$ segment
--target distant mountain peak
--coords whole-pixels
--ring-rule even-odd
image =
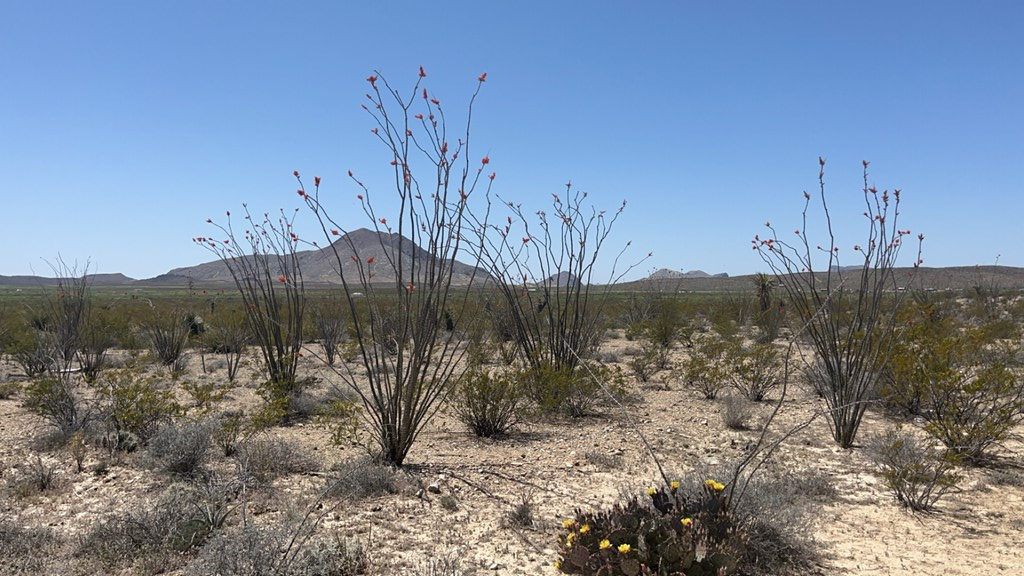
[[[662,268],[649,275],[647,279],[654,280],[681,279],[684,278],[728,278],[728,273],[709,274],[701,270],[695,270],[687,272],[665,268]]]

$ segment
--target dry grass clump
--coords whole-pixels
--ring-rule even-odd
[[[34,528],[25,526],[16,519],[3,515],[0,519],[0,573],[7,574],[37,574],[41,573],[60,544],[60,540],[49,527]]]

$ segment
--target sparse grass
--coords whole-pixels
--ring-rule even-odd
[[[528,490],[519,494],[511,509],[507,513],[505,517],[506,522],[511,526],[521,528],[525,528],[534,526],[535,520],[535,514],[534,491]]]
[[[35,458],[31,459],[26,463],[14,469],[6,478],[6,492],[16,498],[26,498],[55,489],[59,486],[59,480],[55,466],[43,460],[42,456],[37,454]]]
[[[377,462],[370,458],[365,457],[341,462],[332,466],[330,479],[325,494],[333,498],[356,499],[399,493],[409,481],[405,473],[391,466]]]
[[[53,554],[61,542],[50,527],[39,528],[27,527],[17,520],[5,515],[0,518],[0,574],[39,574],[44,573],[47,562],[53,558]]]
[[[730,429],[737,430],[744,430],[749,428],[749,423],[753,413],[752,408],[748,400],[741,396],[736,394],[727,394],[721,398],[721,414],[723,423]]]
[[[255,486],[266,485],[282,475],[309,472],[319,469],[319,464],[303,450],[293,443],[279,439],[256,437],[243,442],[234,456],[238,478],[246,485]]]
[[[186,421],[165,426],[158,431],[149,442],[148,447],[149,458],[153,467],[160,469],[172,475],[188,477],[196,475],[201,472],[209,448],[212,442],[215,424],[210,421],[202,421],[194,422]]]

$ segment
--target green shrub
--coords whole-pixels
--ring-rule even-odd
[[[719,393],[727,384],[730,378],[728,359],[730,343],[716,334],[712,333],[694,338],[689,360],[683,368],[677,370],[687,384],[700,392],[705,399],[711,400],[716,398]]]
[[[467,426],[477,436],[490,438],[507,434],[517,425],[522,415],[524,397],[519,384],[514,375],[507,373],[492,373],[485,369],[475,368],[466,372],[448,400],[457,418]]]
[[[977,464],[987,459],[992,448],[1007,439],[1016,425],[1024,420],[1024,385],[1015,373],[1015,363],[1020,351],[1020,344],[989,340],[984,328],[964,327],[955,330],[935,329],[930,324],[923,324],[918,328],[907,330],[893,354],[888,367],[887,383],[881,392],[889,405],[921,417],[926,431],[967,462]]]
[[[206,381],[198,382],[186,381],[181,384],[181,388],[192,398],[193,404],[190,410],[195,412],[204,417],[214,411],[227,395],[230,389],[221,387],[214,381]]]
[[[166,388],[157,376],[144,374],[138,367],[104,371],[97,384],[101,402],[103,416],[110,432],[107,443],[113,443],[112,448],[123,448],[123,438],[133,436],[144,443],[162,426],[170,422],[184,411],[177,402],[173,390]]]
[[[658,371],[666,369],[671,366],[670,355],[671,350],[656,344],[647,341],[643,341],[638,349],[634,351],[631,357],[627,362],[627,365],[636,377],[639,382],[648,382]]]
[[[621,398],[625,392],[625,384],[621,369],[598,364],[593,362],[582,362],[574,370],[564,369],[560,370],[545,362],[540,369],[525,369],[516,373],[516,378],[520,379],[522,388],[535,403],[540,412],[546,414],[562,414],[575,418],[581,417],[591,414],[596,405],[610,394],[615,398]]]
[[[326,398],[320,399],[316,415],[317,424],[327,429],[331,436],[332,443],[339,446],[348,445],[356,440],[360,422],[359,417],[361,406],[359,396],[347,388],[333,387],[328,390]]]
[[[727,370],[733,386],[749,400],[757,402],[764,400],[767,394],[779,386],[780,380],[781,364],[779,358],[779,351],[773,344],[757,344],[749,348],[744,348],[740,346],[731,346],[727,348]]]
[[[91,410],[74,390],[71,382],[67,378],[49,377],[41,377],[26,383],[23,388],[24,400],[25,407],[57,429],[64,438],[68,438],[88,424],[91,416]]]
[[[956,489],[960,478],[955,472],[956,463],[949,453],[943,454],[931,448],[910,434],[896,428],[874,438],[868,444],[868,454],[874,463],[886,485],[903,505],[915,511],[928,511],[933,509],[940,498],[945,494]]]
[[[555,566],[563,573],[590,575],[604,574],[634,576],[640,574],[676,575],[730,574],[736,571],[745,548],[742,528],[729,507],[725,485],[709,479],[703,490],[691,496],[685,495],[677,482],[666,488],[648,490],[649,499],[641,503],[636,497],[602,512],[577,512],[573,518],[562,523],[567,532],[560,540],[560,557]]]

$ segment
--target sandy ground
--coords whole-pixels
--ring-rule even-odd
[[[654,484],[658,475],[652,457],[642,448],[632,421],[650,441],[666,469],[678,473],[729,462],[743,455],[761,434],[759,426],[737,432],[722,425],[719,402],[705,400],[676,382],[657,386],[633,384],[628,416],[615,407],[602,407],[594,417],[526,423],[511,437],[496,441],[475,438],[452,416],[442,411],[419,439],[406,461],[410,479],[403,492],[361,500],[328,502],[321,531],[362,539],[381,574],[422,574],[428,558],[457,557],[468,574],[553,574],[561,522],[577,508],[600,508],[614,502],[623,489],[637,491]],[[902,508],[880,482],[862,449],[841,450],[832,442],[826,423],[820,419],[784,442],[771,461],[797,479],[813,472],[836,489],[833,497],[814,506],[812,538],[821,558],[815,574],[883,575],[1024,574],[1024,445],[1014,441],[1003,448],[1000,469],[966,469],[962,492],[945,496],[935,514],[914,514]],[[94,573],[71,556],[76,540],[104,515],[150,502],[170,481],[166,475],[145,469],[130,455],[103,476],[77,472],[66,448],[43,450],[38,440],[47,430],[16,398],[0,400],[0,474],[8,478],[38,454],[57,469],[58,489],[20,498],[3,491],[0,519],[22,526],[51,526],[66,543],[40,574]],[[272,435],[293,440],[328,470],[333,463],[361,456],[361,447],[332,445],[326,431],[311,422],[272,430]],[[794,385],[768,435],[770,439],[812,416],[821,404],[804,386]],[[319,474],[282,477],[274,482],[274,502],[294,498],[307,503],[323,480]],[[509,511],[525,498],[532,502],[534,526],[511,526],[507,520]],[[197,354],[188,362],[191,380],[227,382],[223,367],[203,375]],[[259,402],[251,386],[234,387],[226,406],[254,406]],[[860,433],[865,437],[893,425],[885,416],[870,412]],[[630,343],[614,339],[603,348],[625,360]],[[302,369],[327,381],[337,379],[308,358]],[[754,424],[765,420],[777,395],[755,408]],[[105,454],[101,447],[90,447],[84,466],[91,467]],[[0,380],[17,379],[13,364],[1,363]],[[223,456],[214,454],[211,467],[226,466]],[[264,514],[270,519],[281,506],[271,503]],[[422,489],[433,483],[440,493]],[[252,372],[243,370],[243,382]]]

